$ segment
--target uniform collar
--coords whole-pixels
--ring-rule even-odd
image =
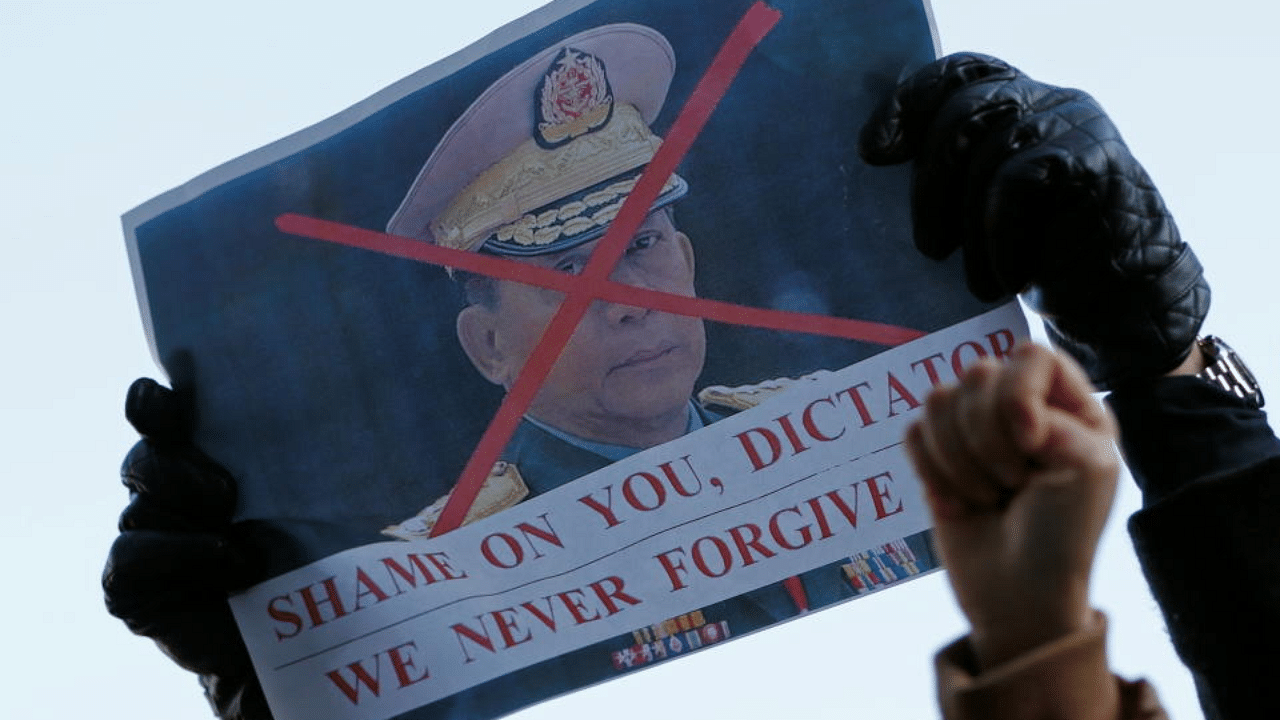
[[[531,416],[526,414],[523,419],[538,428],[574,446],[596,454],[612,462],[616,462],[645,449],[616,444],[598,442],[586,439],[564,431],[549,425]],[[705,420],[691,400],[688,404],[688,421],[686,426],[685,435],[706,426]]]

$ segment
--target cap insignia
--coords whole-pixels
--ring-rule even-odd
[[[604,126],[611,119],[614,102],[603,62],[593,55],[571,48],[565,48],[559,54],[537,88],[535,139],[541,147],[552,149]]]

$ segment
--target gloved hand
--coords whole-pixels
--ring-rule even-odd
[[[1043,318],[1051,338],[1084,366],[1091,380],[1104,390],[1131,379],[1161,375],[1177,366],[1189,354],[1209,305],[1210,292],[1199,262],[1181,237],[1157,190],[1098,104],[1084,92],[1038,83],[997,58],[964,52],[939,59],[903,82],[861,130],[860,151],[867,163],[883,165],[913,161],[912,204],[915,244],[922,253],[940,261],[962,246],[968,287],[980,300],[991,301],[1016,292]]]
[[[124,621],[134,633],[152,638],[179,665],[198,674],[215,713],[225,720],[270,720],[271,715],[227,602],[227,595],[263,579],[264,570],[231,518],[235,505],[235,485],[230,475],[196,448],[190,440],[192,421],[189,405],[176,393],[146,378],[134,382],[127,393],[126,417],[142,436],[126,457],[120,473],[131,499],[119,520],[120,534],[110,550],[102,578],[107,610]]]

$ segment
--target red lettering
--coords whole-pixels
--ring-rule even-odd
[[[331,670],[325,673],[328,677],[348,699],[353,704],[359,704],[360,685],[367,686],[375,697],[379,695],[379,663],[376,655],[372,658],[374,670],[372,677],[360,661],[349,664],[346,669],[354,675],[354,683],[349,683],[345,677],[341,674],[340,669]]]
[[[724,575],[732,568],[732,558],[730,549],[725,542],[714,536],[705,536],[695,541],[692,547],[692,552],[695,565],[702,574],[708,577],[719,577]],[[719,571],[713,571],[706,561],[706,557],[701,550],[705,542],[713,545],[722,567]]]
[[[355,605],[352,612],[362,609],[362,600],[366,595],[371,595],[376,599],[373,604],[389,599],[390,596],[377,585],[362,568],[357,568],[356,573],[356,583],[358,587],[355,599]]]
[[[944,356],[940,353],[925,358],[911,364],[910,368],[918,370],[919,366],[923,366],[931,385],[935,387],[943,383],[936,366],[934,362],[945,362]]]
[[[353,567],[354,574],[343,578],[342,586],[348,590],[345,594],[339,592],[339,584],[335,575],[294,591],[289,595],[273,598],[268,602],[267,613],[272,619],[286,626],[275,630],[278,640],[284,640],[298,635],[305,628],[303,611],[294,609],[300,604],[311,627],[316,627],[378,604],[421,586],[425,587],[439,581],[466,578],[466,573],[453,567],[445,553],[407,554],[401,559],[390,557],[380,558],[378,562],[385,573],[385,577],[361,567]],[[524,528],[532,534],[539,534],[536,528]],[[390,582],[391,592],[383,586]]]
[[[475,661],[468,650],[467,645],[463,642],[464,638],[492,653],[495,652],[495,647],[481,618],[477,617],[481,622],[483,634],[462,623],[453,624],[450,629],[453,630],[465,657],[465,662],[469,663]]]
[[[537,558],[544,557],[532,539],[536,538],[550,544],[563,549],[563,543],[552,527],[546,514],[538,515],[546,529],[539,528],[525,522],[519,523],[515,529],[520,531],[529,547]]]
[[[443,579],[459,579],[467,577],[466,572],[458,570],[452,566],[446,553],[440,552],[427,553],[427,558],[437,569],[441,574]],[[416,555],[410,555],[411,558],[415,564],[419,564]]]
[[[805,547],[812,541],[812,528],[807,524],[802,525],[798,528],[800,541],[798,544],[791,542],[784,533],[780,525],[780,519],[785,514],[793,514],[804,517],[797,507],[793,506],[788,508],[783,508],[772,515],[769,522],[770,535],[777,544],[784,549],[795,550]]]
[[[888,373],[887,378],[889,390],[888,416],[893,418],[897,413],[894,408],[895,403],[906,402],[909,411],[920,407],[920,403],[912,394],[892,373]]]
[[[862,423],[862,427],[867,427],[875,422],[868,409],[864,399],[860,393],[860,389],[869,389],[870,385],[866,382],[862,382],[837,393],[836,396],[838,398],[842,395],[847,395],[853,402],[855,406]]]
[[[547,612],[545,613],[532,602],[527,602],[521,603],[521,607],[525,608],[549,629],[554,632],[557,624],[554,617],[554,607],[547,596],[542,599],[547,605]]]
[[[788,440],[791,444],[794,454],[798,454],[808,449],[801,441],[792,423],[789,415],[784,415],[775,419],[775,420],[782,428]]]
[[[602,504],[594,498],[589,495],[578,498],[578,501],[595,511],[603,517],[606,523],[606,527],[609,528],[616,526],[621,522],[611,508],[612,502],[612,485],[605,487],[607,504]]]
[[[744,566],[754,564],[758,560],[751,554],[753,550],[760,555],[762,560],[772,557],[776,554],[760,543],[762,535],[761,529],[752,523],[731,527],[728,532],[736,547],[743,561]]]
[[[753,467],[753,471],[758,471],[775,463],[781,458],[782,450],[780,441],[774,433],[764,428],[752,428],[734,436],[739,440]],[[770,458],[766,461],[759,453],[754,442],[750,439],[752,434],[758,434],[768,443]]]
[[[680,458],[684,463],[687,468],[697,482],[696,488],[691,491],[685,487],[679,476],[672,467],[672,462],[664,462],[658,466],[663,472],[668,481],[678,494],[685,497],[692,497],[698,494],[702,488],[702,482],[700,477],[692,465],[689,454]]]
[[[833,515],[829,516],[824,506],[828,504],[836,509],[851,531],[858,530],[859,508],[862,493],[869,492],[875,507],[877,521],[902,511],[902,506],[885,483],[893,481],[891,475],[886,472],[812,497],[800,504],[775,510],[769,515],[767,523],[746,522],[732,527],[722,533],[703,536],[684,547],[674,548],[654,556],[664,571],[673,592],[689,586],[690,568],[686,566],[687,557],[692,556],[692,569],[705,578],[719,578],[729,574],[736,564],[745,567],[775,558],[784,550],[801,550],[817,540],[825,540],[839,535],[832,527]],[[853,498],[846,497],[844,493],[851,489]]]
[[[623,610],[613,602],[616,600],[633,605],[641,604],[641,600],[625,592],[623,580],[616,576],[610,576],[592,583],[588,586],[593,590],[600,601],[605,607],[608,615],[612,615]],[[607,582],[613,589],[606,590],[604,586]]]
[[[410,677],[408,670],[415,667],[413,658],[402,654],[405,648],[412,648],[416,650],[416,643],[410,642],[392,648],[386,651],[398,681],[399,687],[403,688],[426,679],[430,676],[428,670],[424,665],[421,675],[415,678]]]
[[[411,569],[407,569],[394,559],[389,556],[380,560],[387,571],[397,595],[401,594],[405,591],[396,580],[397,575],[409,584],[409,588],[417,588],[417,576]],[[422,573],[424,585],[433,583],[436,579],[417,554],[411,554],[407,556],[411,566]]]
[[[300,616],[295,613],[277,606],[280,601],[289,602],[289,595],[272,598],[268,603],[267,610],[269,616],[278,622],[291,624],[293,628],[291,632],[283,633],[278,628],[275,632],[278,642],[295,636],[302,630],[303,623]]]
[[[820,539],[826,539],[832,537],[833,533],[827,520],[825,513],[820,504],[821,496],[806,500],[806,504],[810,507],[818,524],[821,534]]]
[[[576,624],[581,624],[599,619],[599,613],[588,608],[583,600],[584,592],[578,588],[573,590],[560,592],[556,595],[569,611]]]
[[[851,509],[840,495],[838,489],[827,492],[824,496],[828,498],[840,511],[851,526],[856,529],[857,525],[857,516],[858,500],[859,494],[857,490],[858,482],[852,485],[855,491],[854,505]]]
[[[1001,329],[986,335],[991,347],[993,356],[997,359],[1002,360],[1008,356],[1016,342],[1016,338],[1010,329]]]
[[[654,556],[662,567],[666,573],[671,586],[671,591],[676,591],[682,589],[687,586],[680,573],[687,574],[687,570],[682,561],[674,560],[671,556],[676,553],[684,554],[682,549],[676,548],[659,554]]]
[[[830,398],[820,398],[808,404],[802,414],[802,425],[809,436],[821,442],[828,442],[836,440],[843,436],[846,430],[846,427],[841,427],[839,432],[835,435],[829,436],[825,434],[818,428],[813,416],[813,412],[816,406],[820,404],[824,404],[835,407],[834,401]]]
[[[876,521],[881,520],[888,516],[902,512],[904,507],[899,499],[897,505],[893,510],[886,511],[885,502],[893,502],[889,488],[880,486],[877,482],[881,477],[893,483],[892,475],[888,471],[866,479],[865,483],[871,492],[871,498],[876,509]]]
[[[649,511],[657,509],[664,504],[666,497],[666,491],[660,480],[655,476],[647,472],[637,472],[626,478],[623,483],[623,495],[629,505],[638,511]],[[638,478],[643,479],[648,485],[653,495],[652,504],[645,505],[633,489],[633,481]]]
[[[532,638],[531,633],[523,628],[518,624],[515,609],[505,608],[488,613],[497,627],[506,647],[509,648],[528,641]],[[522,637],[517,635],[523,631]]]
[[[463,623],[453,624],[451,628],[468,663],[475,661],[472,651],[473,647],[479,647],[491,653],[512,648],[535,639],[535,633],[542,626],[552,633],[557,632],[559,624],[556,614],[559,604],[567,610],[574,624],[580,625],[600,619],[605,615],[617,614],[629,606],[641,604],[641,600],[626,591],[623,580],[616,576],[608,576],[583,588],[574,588],[544,596],[538,600],[524,602],[515,607],[504,608],[477,615],[478,629]],[[525,612],[536,620],[537,624],[523,624]],[[500,642],[495,643],[491,630],[496,628]]]
[[[327,604],[332,607],[333,617],[328,620],[335,620],[348,614],[339,596],[334,576],[330,576],[317,585],[323,585],[325,593],[325,598],[317,600],[312,592],[313,585],[302,588],[297,591],[302,597],[303,602],[313,627],[323,624],[328,621],[321,614],[321,606]]]
[[[397,577],[405,581],[411,590],[418,587],[418,574],[420,573],[424,586],[432,584],[440,580],[466,578],[467,574],[452,567],[445,553],[434,552],[423,555],[415,553],[405,555],[411,567],[407,569],[394,558],[388,557],[380,559],[395,590],[395,595],[403,594],[407,590],[401,587]],[[428,566],[426,561],[429,561],[435,570]]]
[[[521,563],[524,556],[523,549],[517,540],[504,532],[498,532],[486,536],[481,543],[482,556],[493,566],[505,569],[509,569],[515,567]],[[510,558],[504,561],[493,548],[494,539],[500,540],[510,552]]]

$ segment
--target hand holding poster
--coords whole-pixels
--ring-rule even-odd
[[[280,577],[235,601],[247,641],[278,717],[383,717],[427,703],[424,717],[491,717],[728,636],[740,635],[935,567],[913,481],[895,450],[901,421],[927,389],[972,356],[1003,353],[1024,327],[999,314],[891,356],[876,354],[986,310],[963,291],[956,270],[921,259],[910,247],[904,171],[867,168],[853,150],[857,126],[902,71],[931,57],[927,10],[917,2],[780,3],[602,0],[556,3],[331,120],[209,173],[126,217],[142,305],[157,355],[175,383],[197,398],[199,443],[238,479],[241,518]]]

